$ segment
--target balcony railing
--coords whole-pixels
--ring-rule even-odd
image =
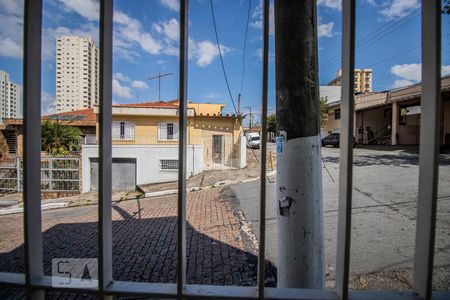
[[[186,284],[186,170],[187,116],[188,0],[180,0],[180,49],[179,90],[180,98],[179,165],[177,231],[177,280],[176,284],[126,282],[112,280],[112,209],[111,205],[112,143],[112,76],[113,0],[100,0],[100,76],[99,193],[98,235],[99,245],[99,279],[97,288],[58,288],[63,291],[94,294],[103,299],[108,299],[112,296],[169,298],[186,299],[410,299],[450,299],[450,292],[432,292],[432,278],[438,178],[438,149],[439,143],[441,43],[440,1],[422,0],[422,99],[422,105],[418,207],[414,267],[414,292],[349,291],[349,273],[352,196],[353,125],[354,97],[353,93],[355,48],[355,0],[343,0],[342,35],[342,118],[339,193],[338,239],[336,263],[336,290],[281,289],[264,287],[265,237],[265,180],[261,180],[260,201],[260,221],[258,281],[257,287],[247,287],[196,285]],[[42,0],[25,0],[24,45],[24,193],[25,274],[0,273],[0,284],[24,288],[29,299],[44,299],[44,290],[54,290],[51,284],[51,277],[45,276],[43,270],[41,201],[40,196],[40,127]],[[267,91],[269,20],[269,0],[263,0],[263,71],[262,116],[264,125],[267,111]],[[266,127],[262,125],[262,158],[266,157],[265,139],[267,135]],[[266,164],[262,163],[261,178],[265,178]]]

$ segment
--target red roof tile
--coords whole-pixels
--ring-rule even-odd
[[[70,121],[96,121],[96,115],[94,112],[94,108],[86,108],[88,109],[83,109],[79,110],[64,112],[43,116],[42,117],[43,120],[55,120],[58,118],[59,120]]]

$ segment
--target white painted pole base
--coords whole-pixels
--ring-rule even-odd
[[[320,289],[324,288],[325,276],[324,259],[322,185],[321,141],[319,136],[299,138],[288,140],[284,138],[281,144],[277,142],[277,184],[278,218],[278,253],[277,280],[279,288],[309,288]]]

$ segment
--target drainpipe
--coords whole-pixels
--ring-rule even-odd
[[[323,289],[325,282],[322,189],[322,172],[321,155],[319,94],[317,51],[317,17],[315,0],[294,1],[288,0],[276,0],[275,5],[276,86],[276,109],[277,129],[281,137],[277,138],[277,186],[278,218],[278,288],[304,288]]]

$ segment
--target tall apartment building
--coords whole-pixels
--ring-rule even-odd
[[[57,39],[56,46],[56,108],[57,112],[71,111],[91,107],[98,104],[99,98],[99,50],[93,40],[87,37],[71,36],[64,36]]]
[[[354,72],[354,89],[355,93],[372,92],[372,69],[355,69]],[[331,81],[328,85],[333,86],[339,86],[341,85],[342,75],[342,71],[340,68],[336,73],[336,78]]]
[[[8,73],[0,69],[0,124],[4,118],[22,118],[22,86],[18,84],[11,82]]]

